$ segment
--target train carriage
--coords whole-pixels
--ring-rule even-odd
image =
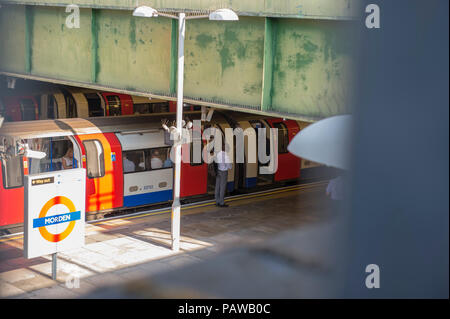
[[[176,102],[140,96],[135,96],[113,92],[103,92],[85,88],[79,88],[64,86],[53,86],[41,84],[36,85],[26,90],[22,89],[9,91],[3,98],[0,98],[0,114],[9,122],[52,119],[80,118],[148,114],[171,113],[176,113]],[[200,111],[202,106],[185,104],[184,111]]]
[[[3,96],[3,110],[0,110],[7,121],[28,121],[35,120],[39,119],[39,113],[38,102],[34,96],[30,95],[12,95],[8,96]]]
[[[64,160],[70,153],[72,166],[86,168],[86,210],[88,217],[91,213],[108,212],[167,202],[172,199],[173,174],[173,164],[170,159],[171,142],[167,137],[167,133],[160,127],[163,119],[174,120],[175,114],[152,114],[139,116],[79,118],[25,122],[5,123],[0,129],[1,177],[0,190],[0,227],[23,223],[23,176],[64,169]],[[233,167],[228,176],[228,191],[252,188],[261,185],[297,179],[300,173],[300,161],[291,159],[292,154],[279,154],[277,160],[285,165],[270,176],[260,175],[258,168],[263,164],[250,160],[257,156],[257,149],[253,143],[257,140],[245,135],[245,159],[243,163],[233,163]],[[288,132],[278,132],[278,138],[282,143],[286,144],[299,128],[295,121],[276,120],[261,116],[230,113],[216,111],[210,122],[202,122],[202,131],[209,127],[216,127],[218,132],[223,132],[228,128],[234,129],[238,128],[247,129],[256,137],[255,122],[268,128],[277,127],[278,123],[282,123]],[[210,194],[214,191],[211,165],[204,161],[193,161],[193,142],[182,146],[182,155],[186,160],[182,161],[181,174],[181,197],[188,198]],[[44,152],[46,157],[40,159],[23,157],[17,152],[16,141],[27,143],[32,150]],[[200,119],[200,112],[186,112],[185,115],[191,120]],[[211,141],[202,136],[200,143],[203,148]],[[237,143],[233,142],[235,155]]]

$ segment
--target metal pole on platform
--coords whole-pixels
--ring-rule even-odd
[[[171,219],[171,228],[172,250],[179,251],[181,209],[180,196],[181,170],[182,125],[183,103],[184,61],[184,51],[185,29],[185,23],[186,19],[196,19],[209,18],[209,20],[234,21],[238,20],[238,16],[231,9],[218,9],[208,15],[189,16],[186,18],[186,13],[179,13],[178,17],[174,15],[160,12],[153,8],[146,6],[139,6],[133,12],[133,16],[142,17],[157,17],[158,15],[174,19],[178,19],[178,53],[177,76],[177,99],[176,122],[176,135],[174,140],[175,162],[173,193],[173,199]]]
[[[57,253],[53,253],[52,256],[52,279],[55,280],[56,280],[57,276]]]
[[[180,231],[180,222],[181,216],[180,212],[181,208],[180,197],[181,171],[181,154],[182,122],[183,103],[184,57],[185,22],[185,13],[179,13],[178,26],[178,64],[177,69],[178,73],[177,78],[178,85],[177,86],[177,101],[176,118],[177,140],[174,144],[175,146],[175,161],[174,184],[172,211],[171,222],[172,244],[172,251],[179,251]]]

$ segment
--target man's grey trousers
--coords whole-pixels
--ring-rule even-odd
[[[216,179],[215,192],[215,196],[216,204],[220,205],[224,205],[224,199],[226,191],[227,183],[228,171],[225,171],[217,170]]]

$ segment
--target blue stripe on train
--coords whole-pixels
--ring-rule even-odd
[[[173,193],[171,189],[163,191],[147,193],[142,194],[125,196],[124,199],[124,207],[131,207],[149,204],[163,202],[167,201],[172,200],[173,196]]]
[[[246,178],[245,182],[245,186],[246,188],[255,187],[257,184],[257,179],[256,177],[254,178]],[[230,193],[231,192],[234,190],[234,182],[227,182],[227,189]]]
[[[253,178],[246,178],[245,185],[246,188],[255,187],[257,184],[257,178],[255,177],[251,177]]]
[[[154,192],[135,195],[124,196],[124,207],[131,207],[149,204],[163,202],[168,201],[173,199],[173,194],[172,190],[166,190],[164,191]],[[246,178],[245,185],[248,188],[256,186],[257,178]],[[234,191],[234,182],[228,182],[227,187],[228,191]]]

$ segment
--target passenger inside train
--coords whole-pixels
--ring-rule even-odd
[[[151,168],[154,169],[158,169],[163,167],[163,161],[161,160],[159,151],[157,149],[152,151],[151,164]]]
[[[71,146],[70,145],[66,153],[62,158],[62,165],[63,169],[69,169],[73,168],[73,147]]]
[[[123,167],[124,173],[134,172],[135,170],[135,165],[131,157],[132,157],[130,153],[128,152],[129,153],[125,153],[123,161]]]

